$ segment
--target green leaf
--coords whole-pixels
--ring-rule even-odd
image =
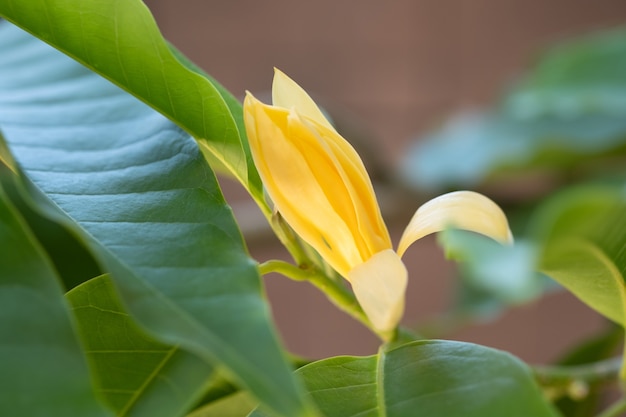
[[[69,227],[87,243],[105,271],[110,273],[129,313],[159,341],[180,346],[208,362],[225,367],[238,385],[246,388],[271,409],[283,415],[298,416],[312,413],[294,378],[275,334],[255,263],[249,257],[230,209],[224,201],[214,176],[193,140],[177,127],[129,95],[50,47],[6,23],[0,30],[0,128],[4,129],[10,149],[27,177],[22,184],[34,206]]]
[[[15,417],[52,417],[85,416],[102,417],[110,415],[97,401],[92,388],[87,366],[74,331],[69,309],[64,300],[59,280],[52,265],[41,248],[0,187],[0,277],[0,374],[0,414]]]
[[[36,0],[24,2],[0,0],[0,15],[57,48],[134,95],[175,122],[197,139],[200,146],[242,183],[256,199],[262,199],[261,182],[250,155],[244,131],[235,119],[240,118],[240,114],[233,115],[232,111],[239,112],[241,107],[225,89],[193,69],[189,69],[179,61],[163,38],[148,8],[139,0]]]
[[[502,179],[532,170],[549,173],[552,179],[569,180],[573,177],[616,176],[624,178],[623,166],[626,159],[626,27],[580,38],[549,49],[538,62],[523,78],[514,90],[503,96],[501,105],[482,113],[462,114],[451,117],[444,126],[416,142],[403,162],[402,173],[407,182],[419,188],[432,189],[471,187],[486,181]]]
[[[625,285],[626,265],[626,194],[622,186],[598,186],[572,189],[558,195],[545,205],[536,216],[531,226],[536,240],[542,243],[543,247],[539,262],[539,268],[567,288],[583,301],[599,312],[622,326],[626,326],[626,290]]]
[[[552,180],[568,180],[576,176],[624,176],[622,167],[626,158],[626,111],[620,115],[604,113],[583,114],[573,117],[542,116],[529,120],[500,110],[481,113],[461,114],[451,117],[443,127],[419,139],[408,151],[400,167],[402,176],[407,183],[418,189],[431,190],[466,187],[470,188],[485,182],[507,179],[535,171]]]
[[[545,417],[558,415],[543,397],[528,368],[520,361],[508,353],[468,343],[445,341],[419,341],[403,345],[387,352],[381,351],[378,356],[360,357],[339,357],[322,360],[306,366],[297,371],[303,378],[312,396],[326,417],[414,417],[418,416],[439,417]]]
[[[169,346],[154,340],[143,332],[124,309],[109,277],[105,275],[91,280],[72,290],[66,297],[71,304],[94,376],[96,388],[119,417],[123,416],[134,417],[138,416],[167,417],[183,415],[199,397],[208,383],[213,370],[207,363],[175,346]]]
[[[513,245],[503,245],[489,238],[466,231],[450,229],[440,233],[438,238],[449,256],[460,262],[462,277],[481,292],[490,294],[494,298],[506,304],[517,304],[527,302],[541,295],[546,285],[544,280],[537,274],[535,269],[538,250],[532,242],[517,239]]]
[[[241,417],[246,416],[257,407],[258,403],[252,398],[248,392],[240,391],[200,408],[187,416],[188,417]]]
[[[619,116],[626,113],[626,26],[593,34],[550,48],[533,70],[527,75],[507,99],[505,103],[509,112],[526,118],[547,115],[573,118],[584,114],[601,113]]]
[[[493,299],[509,303],[524,302],[541,294],[549,285],[536,271],[553,278],[591,307],[623,327],[626,326],[626,226],[626,194],[622,185],[596,185],[573,188],[557,194],[540,205],[529,221],[529,236],[518,240],[514,246],[504,247],[479,236],[459,231],[445,232],[441,241],[448,252],[452,252],[464,261],[461,268],[466,279],[479,289],[490,294]]]

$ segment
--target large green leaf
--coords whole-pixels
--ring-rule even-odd
[[[303,378],[312,396],[326,417],[528,417],[553,417],[558,415],[543,397],[528,368],[520,361],[508,353],[468,343],[445,341],[419,341],[403,345],[389,351],[381,351],[379,355],[366,357],[339,357],[327,359],[305,366],[297,371]]]
[[[273,411],[290,416],[308,415],[310,411],[289,368],[275,334],[255,263],[249,258],[229,208],[225,203],[212,173],[194,141],[181,130],[134,98],[50,47],[11,25],[0,26],[0,128],[4,129],[12,152],[28,178],[23,185],[38,208],[66,223],[91,246],[95,256],[112,277],[129,312],[159,340],[174,345],[180,345],[208,362],[223,365],[232,375],[236,383],[247,388]]]
[[[52,265],[24,222],[11,204],[0,186],[0,275],[0,366],[0,415],[18,417],[65,417],[69,416],[102,417],[110,415],[97,400],[92,389],[86,362],[74,331],[68,306],[63,298],[60,282]],[[5,175],[0,164],[0,175]]]
[[[74,289],[66,295],[71,304],[92,369],[97,389],[115,411],[117,416],[137,417],[141,416],[158,417],[169,417],[183,415],[200,396],[207,384],[212,373],[212,368],[205,362],[176,346],[169,346],[154,340],[142,331],[124,309],[119,300],[110,278],[105,275],[91,280]]]
[[[243,184],[255,198],[262,198],[262,190],[259,176],[253,164],[242,125],[235,120],[232,111],[240,112],[241,107],[228,92],[213,80],[203,76],[195,69],[189,69],[178,60],[160,33],[152,16],[141,0],[32,0],[26,1],[0,0],[0,15],[57,48],[128,91],[172,120],[196,138],[211,160],[215,160],[219,166],[223,166]]]
[[[454,116],[441,128],[418,141],[408,153],[402,166],[403,174],[408,183],[423,189],[439,189],[449,187],[473,187],[482,182],[534,170],[550,173],[552,179],[568,180],[575,176],[625,175],[623,168],[626,157],[626,27],[588,37],[584,37],[550,49],[519,83],[515,89],[504,96],[501,105],[486,112]]]

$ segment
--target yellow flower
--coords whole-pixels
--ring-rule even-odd
[[[350,283],[355,295],[375,329],[381,332],[388,332],[396,327],[403,313],[407,276],[407,271],[400,258],[410,244],[422,237],[450,226],[477,232],[507,243],[512,239],[506,217],[497,205],[481,194],[465,191],[446,194],[431,200],[419,208],[403,234],[397,252],[393,250],[388,231],[382,218],[370,179],[359,156],[349,143],[339,135],[307,93],[297,84],[283,73],[276,69],[272,89],[273,105],[265,105],[248,93],[244,102],[244,118],[252,155],[267,192],[280,214],[300,237],[318,251],[324,260]]]

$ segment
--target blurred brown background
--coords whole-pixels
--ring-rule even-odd
[[[336,110],[347,123],[345,135],[354,140],[372,171],[393,172],[393,168],[414,137],[432,127],[456,110],[489,105],[550,44],[600,29],[616,26],[626,22],[625,0],[398,0],[392,1],[356,0],[278,1],[232,0],[146,0],[166,38],[240,98],[247,89],[260,96],[271,88],[273,66],[282,69],[328,108]],[[496,320],[453,331],[445,337],[506,349],[529,362],[545,362],[555,358],[569,345],[599,331],[606,323],[569,294],[557,293],[508,312]],[[305,283],[293,283],[280,276],[268,276],[267,287],[278,326],[290,351],[315,358],[341,354],[374,354],[378,344],[373,336],[330,304],[319,292]],[[405,324],[424,323],[448,307],[454,290],[454,264],[447,262],[432,237],[416,243],[405,256],[410,276]],[[251,254],[260,261],[285,255],[264,227],[238,185],[224,182],[225,192],[249,238]],[[385,210],[387,221],[396,243],[418,201],[411,206]],[[386,201],[384,191],[379,197],[383,207],[394,206]]]

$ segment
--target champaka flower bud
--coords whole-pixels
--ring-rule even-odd
[[[272,105],[263,104],[248,92],[244,101],[244,120],[253,159],[267,192],[280,214],[295,232],[318,252],[323,259],[351,284],[356,297],[373,326],[378,332],[388,332],[394,329],[402,317],[407,280],[407,271],[398,254],[393,251],[391,240],[380,211],[371,181],[357,152],[334,128],[308,94],[296,83],[280,71],[276,69],[272,89]],[[449,226],[471,230],[504,241],[511,238],[506,217],[495,203],[478,193],[460,191],[435,198],[421,207],[414,216],[401,239],[400,254],[415,240]]]

